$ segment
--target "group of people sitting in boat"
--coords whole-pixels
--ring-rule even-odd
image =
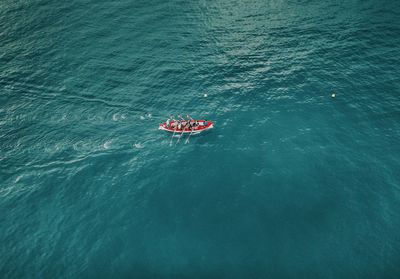
[[[182,120],[175,120],[172,115],[166,122],[166,126],[167,128],[171,128],[175,130],[185,130],[185,129],[189,130],[193,130],[200,126],[200,123],[196,120],[194,120],[187,115],[187,120],[183,118],[180,116],[178,117]]]

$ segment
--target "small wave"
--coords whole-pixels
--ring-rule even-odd
[[[6,187],[8,188],[4,188],[0,189],[0,196],[1,198],[5,197],[12,192],[13,188],[14,187]]]
[[[105,149],[109,149],[112,141],[107,141],[103,144],[103,148]]]
[[[18,183],[23,176],[24,175],[19,175],[15,180],[16,183]]]
[[[114,115],[113,113],[112,119],[113,121],[117,121],[126,119],[126,115],[124,114],[115,113]]]
[[[135,143],[134,145],[133,143],[133,147],[137,149],[141,149],[144,148],[144,145],[139,143]]]

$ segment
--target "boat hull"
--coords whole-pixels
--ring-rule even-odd
[[[176,129],[172,127],[171,128],[171,123],[173,127],[173,124],[178,123],[175,121],[171,121],[169,126],[168,127],[166,123],[163,123],[159,125],[159,129],[162,130],[169,132],[176,133],[191,133],[191,132],[195,133],[199,133],[210,129],[213,128],[213,124],[214,124],[212,121],[200,120],[192,120],[191,123],[193,123],[196,121],[199,123],[199,126],[195,127],[196,128],[190,129],[186,128],[182,130],[183,129]],[[184,126],[186,122],[184,120],[183,124]]]

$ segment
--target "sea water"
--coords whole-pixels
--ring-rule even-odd
[[[128,0],[106,1],[2,0],[0,7],[0,278],[400,278],[400,6],[398,1],[282,1],[278,0],[152,1]],[[192,137],[186,145],[187,134],[179,141],[157,127],[171,114],[215,121],[215,129]]]

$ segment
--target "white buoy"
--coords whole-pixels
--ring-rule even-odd
[[[204,96],[205,97],[209,96],[205,93]]]
[[[336,97],[336,94],[334,93],[332,93],[331,97],[334,98]]]

